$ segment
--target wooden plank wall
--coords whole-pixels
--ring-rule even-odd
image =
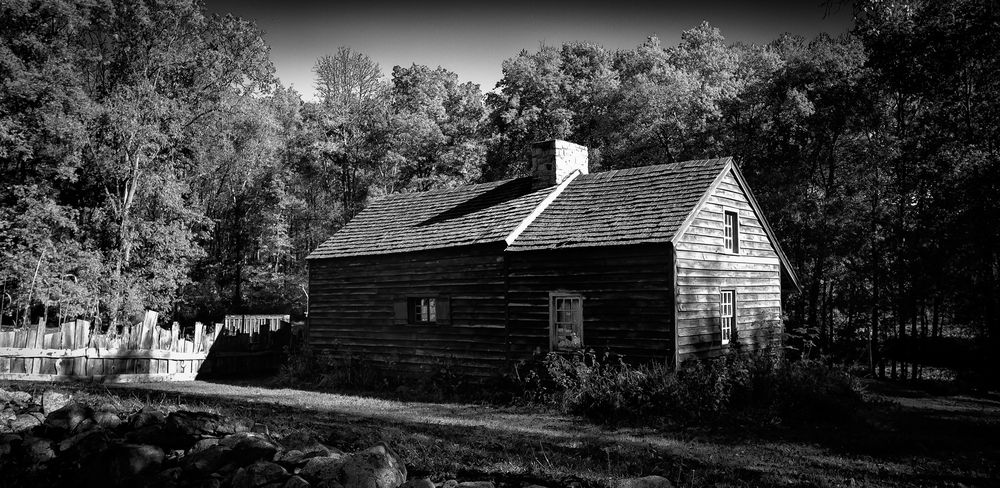
[[[699,210],[693,223],[679,239],[675,248],[677,281],[676,285],[678,361],[693,357],[711,357],[723,353],[733,346],[721,346],[720,289],[735,289],[737,293],[737,340],[749,349],[760,349],[779,342],[781,333],[780,260],[735,178],[731,173],[726,175],[717,189]],[[724,210],[739,210],[739,255],[723,252]]]
[[[168,329],[157,326],[157,312],[147,312],[143,321],[115,333],[93,333],[87,321],[79,320],[63,324],[58,328],[45,328],[43,324],[0,332],[0,379],[21,379],[43,381],[54,381],[70,379],[83,379],[113,382],[181,380],[193,380],[197,374],[222,327],[220,323],[211,331],[200,323],[196,324],[193,336],[185,338],[176,322]]]
[[[321,354],[343,359],[353,357],[370,362],[390,373],[404,375],[427,373],[446,367],[470,376],[488,377],[498,374],[505,363],[505,305],[503,267],[500,248],[494,245],[390,255],[310,260],[309,265],[310,308],[309,313],[309,343]],[[416,325],[394,324],[394,303],[407,296],[424,295],[446,297],[450,300],[451,320],[450,325]]]
[[[615,352],[634,360],[673,360],[672,259],[669,244],[657,244],[543,251],[507,252],[509,276],[511,358],[516,360],[530,357],[537,352],[549,352],[549,291],[563,291],[583,295],[584,343],[586,347]]]

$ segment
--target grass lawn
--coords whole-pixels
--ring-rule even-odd
[[[425,475],[436,481],[452,478],[496,481],[502,485],[519,487],[529,482],[555,487],[578,481],[585,486],[604,486],[615,478],[659,474],[683,486],[1000,486],[1000,396],[994,394],[934,396],[918,389],[883,383],[869,383],[869,404],[851,425],[741,425],[735,421],[726,426],[700,427],[673,425],[607,428],[539,409],[460,404],[399,402],[361,396],[199,381],[137,385],[57,385],[99,402],[117,402],[125,409],[137,409],[144,405],[210,411],[265,424],[278,436],[300,429],[312,430],[329,444],[347,450],[367,447],[380,440],[391,444],[404,458],[412,475]]]

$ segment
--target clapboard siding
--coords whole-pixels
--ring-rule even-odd
[[[502,248],[498,246],[476,246],[425,252],[310,260],[310,342],[318,353],[343,358],[360,358],[392,373],[403,375],[429,373],[445,367],[473,376],[490,376],[502,371],[506,362],[505,293]],[[447,325],[407,325],[394,323],[394,302],[415,295],[435,295],[449,298],[451,322]]]
[[[697,211],[691,224],[677,240],[675,246],[676,291],[675,299],[676,310],[678,361],[694,357],[714,357],[733,347],[721,345],[720,289],[736,289],[737,326],[734,336],[741,346],[752,350],[767,347],[780,340],[781,290],[779,259],[748,199],[732,173],[728,173]],[[724,213],[727,209],[739,211],[740,251],[738,255],[726,252],[723,248]]]
[[[580,294],[583,298],[584,341],[586,347],[618,353],[632,360],[667,360],[673,357],[671,252],[668,244],[617,246],[539,251],[508,252],[510,335],[511,359],[520,359],[549,351],[549,292],[560,291]]]

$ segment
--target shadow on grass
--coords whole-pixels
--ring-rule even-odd
[[[492,479],[507,485],[532,482],[551,486],[579,478],[585,485],[600,486],[609,478],[661,474],[681,486],[699,486],[718,482],[732,486],[839,484],[849,479],[866,480],[873,485],[909,483],[988,485],[997,473],[997,425],[995,413],[958,413],[950,410],[881,404],[870,405],[859,421],[849,425],[741,426],[737,424],[699,428],[676,426],[669,428],[634,427],[611,429],[547,412],[527,413],[480,405],[404,402],[331,393],[201,382],[164,385],[123,385],[104,390],[113,395],[138,395],[172,404],[200,403],[204,407],[271,425],[276,433],[303,428],[313,430],[332,445],[347,450],[363,448],[382,440],[397,448],[415,475],[430,475],[436,478]]]

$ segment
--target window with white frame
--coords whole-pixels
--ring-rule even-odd
[[[730,343],[736,323],[736,294],[735,290],[721,290],[720,294],[721,344],[725,345]]]
[[[738,212],[727,210],[724,213],[724,248],[727,252],[734,253],[739,253],[739,217]]]
[[[583,343],[582,296],[573,294],[550,293],[550,316],[551,350],[571,350],[581,348]]]

